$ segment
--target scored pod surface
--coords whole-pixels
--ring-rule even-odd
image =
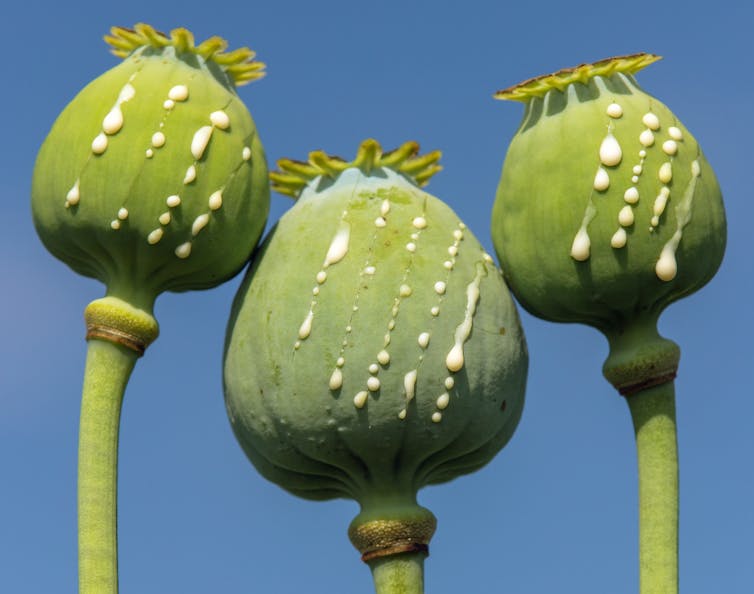
[[[282,172],[272,175],[278,189],[299,199],[271,233],[238,292],[228,330],[224,373],[227,408],[236,435],[251,460],[263,475],[295,494],[309,498],[351,497],[361,502],[363,510],[378,510],[384,500],[414,502],[417,490],[425,484],[445,481],[485,465],[510,438],[522,412],[528,358],[517,312],[497,267],[470,231],[447,205],[419,188],[437,168],[438,152],[416,157],[417,145],[411,142],[385,155],[376,141],[364,141],[353,163],[312,152],[309,163],[280,161]]]
[[[667,106],[641,89],[633,74],[660,58],[651,54],[636,54],[599,61],[533,79],[497,93],[497,98],[521,101],[526,107],[523,120],[508,149],[492,215],[492,237],[508,282],[523,306],[536,315],[555,321],[588,323],[607,331],[644,311],[658,316],[667,304],[698,289],[713,276],[722,259],[726,238],[725,219],[720,190],[714,173],[694,137]]]
[[[229,278],[243,266],[262,232],[270,205],[265,156],[251,116],[234,89],[263,75],[264,64],[252,60],[255,54],[245,47],[225,54],[226,41],[215,37],[195,46],[191,32],[178,28],[168,37],[141,23],[133,29],[116,28],[106,39],[124,61],[87,85],[61,113],[39,152],[33,178],[32,203],[35,226],[48,249],[79,273],[103,280],[111,294],[148,303],[161,291],[209,288]]]

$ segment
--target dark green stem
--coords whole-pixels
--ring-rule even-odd
[[[126,386],[138,355],[132,350],[109,341],[89,340],[80,421],[78,487],[79,545],[79,594],[115,594],[118,590],[117,533],[117,453],[121,405]]]
[[[423,566],[426,553],[420,552],[413,553],[405,553],[376,558],[368,561],[373,577],[376,594],[424,594]]]
[[[678,594],[678,511],[679,491],[674,382],[670,381],[639,392],[627,397],[635,431],[638,459],[639,485],[639,538],[640,594]]]

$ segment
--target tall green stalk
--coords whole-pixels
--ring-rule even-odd
[[[120,416],[124,393],[136,361],[158,334],[158,324],[151,314],[114,297],[105,297],[89,304],[85,311],[88,345],[80,419],[78,487],[79,543],[79,594],[116,594],[118,590],[117,517],[117,462]]]
[[[124,392],[138,355],[134,351],[113,343],[95,339],[89,340],[80,420],[78,486],[79,542],[79,581],[81,594],[109,594],[118,592],[117,561],[117,457],[120,413]]]
[[[605,331],[610,345],[610,353],[603,366],[603,374],[626,399],[635,431],[639,486],[639,528],[640,594],[678,594],[678,538],[679,504],[678,458],[674,382],[680,359],[680,349],[674,342],[660,336],[657,330],[657,315],[637,317],[619,331]]]
[[[639,541],[640,591],[644,594],[666,594],[678,592],[678,523],[679,517],[678,462],[674,381],[663,383],[626,397],[635,429],[639,477]]]

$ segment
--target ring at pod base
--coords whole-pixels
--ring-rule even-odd
[[[674,384],[680,356],[679,346],[658,334],[657,320],[666,306],[700,288],[713,277],[723,258],[726,240],[726,222],[720,189],[714,173],[695,138],[667,106],[641,89],[633,75],[660,58],[652,54],[641,53],[603,60],[535,78],[498,92],[495,97],[525,103],[523,120],[508,148],[492,214],[492,239],[508,284],[522,306],[536,316],[552,321],[585,323],[599,329],[608,339],[610,353],[603,366],[604,376],[626,397],[635,426],[639,458],[641,547],[640,576],[642,593],[672,594],[677,591],[677,467]]]
[[[309,499],[352,498],[359,502],[362,511],[350,525],[349,537],[371,567],[378,592],[393,592],[385,584],[394,579],[400,559],[409,564],[406,592],[421,591],[421,566],[436,523],[432,513],[417,504],[417,491],[425,485],[447,481],[485,465],[510,440],[523,408],[528,356],[517,312],[497,266],[467,227],[447,205],[420,188],[438,168],[439,151],[419,156],[417,143],[409,142],[391,152],[384,152],[375,140],[365,140],[351,163],[318,151],[310,154],[308,162],[279,161],[280,171],[271,174],[273,189],[298,199],[265,240],[236,297],[227,333],[224,376],[227,411],[236,437],[259,473],[294,494]]]
[[[79,435],[79,592],[89,594],[117,593],[117,456],[119,421],[123,395],[135,362],[159,333],[152,309],[160,292],[211,288],[229,279],[245,265],[260,237],[270,208],[267,163],[251,115],[236,92],[236,87],[262,77],[264,66],[247,47],[226,53],[227,42],[215,36],[195,46],[193,35],[185,29],[174,29],[168,36],[145,24],[136,24],[133,29],[114,27],[105,39],[122,62],[87,84],[59,115],[38,153],[33,176],[31,203],[35,229],[47,249],[75,271],[105,283],[107,295],[90,303],[85,312],[88,346]]]

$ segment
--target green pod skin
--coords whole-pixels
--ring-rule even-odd
[[[146,42],[130,51],[123,62],[88,84],[61,113],[40,150],[35,167],[32,190],[32,212],[37,231],[48,250],[79,273],[105,282],[109,294],[150,311],[155,298],[160,292],[210,288],[234,276],[247,261],[262,232],[270,206],[265,156],[250,114],[236,93],[234,78],[198,48],[177,43],[156,47]]]
[[[351,538],[366,558],[368,553],[357,534],[361,526],[373,522],[432,517],[415,503],[417,491],[426,484],[443,482],[475,470],[487,463],[509,441],[522,412],[528,357],[517,313],[497,266],[449,206],[419,188],[414,177],[401,173],[388,154],[381,156],[389,165],[330,162],[332,176],[313,165],[288,163],[291,170],[307,170],[311,180],[296,193],[298,201],[271,232],[237,294],[228,328],[224,372],[227,411],[237,439],[257,469],[267,478],[296,495],[310,499],[353,498],[361,504],[362,512],[351,526]],[[365,141],[361,150],[382,153],[375,141]]]
[[[624,329],[626,321],[638,316],[656,317],[669,303],[700,288],[713,276],[721,262],[725,246],[726,226],[719,185],[696,140],[665,105],[639,88],[630,71],[619,71],[553,87],[540,94],[525,96],[526,109],[521,126],[509,145],[492,215],[492,238],[507,280],[523,306],[537,316],[554,321],[587,323],[607,332]]]
[[[535,315],[551,321],[585,323],[598,329],[607,337],[611,349],[602,373],[627,400],[636,433],[640,498],[640,581],[642,594],[672,594],[678,591],[678,475],[674,383],[680,356],[679,346],[658,334],[657,319],[668,304],[699,289],[712,278],[722,261],[726,240],[726,221],[719,185],[696,140],[666,105],[640,89],[633,74],[660,58],[650,54],[635,54],[568,69],[521,83],[498,93],[497,98],[525,101],[526,107],[522,124],[509,145],[492,214],[492,238],[509,286],[523,307]]]

